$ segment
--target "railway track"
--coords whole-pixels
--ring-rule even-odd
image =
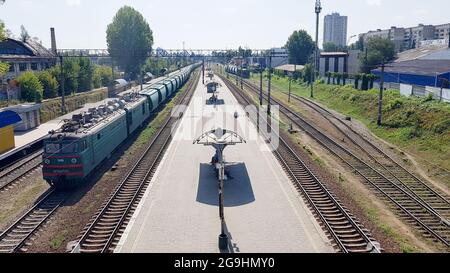
[[[24,159],[9,167],[0,173],[0,192],[5,190],[19,181],[27,175],[38,169],[42,166],[42,158],[43,150],[40,150]]]
[[[341,203],[306,165],[283,137],[280,137],[280,143],[274,153],[277,158],[297,189],[312,209],[313,212],[335,243],[336,248],[345,253],[380,253],[382,250],[379,244],[370,234],[348,211]],[[250,100],[243,95],[235,86],[231,81],[221,77],[222,79],[240,103],[244,105],[251,105]]]
[[[402,166],[395,160],[363,136],[355,131],[351,126],[346,123],[340,118],[318,104],[308,99],[291,95],[291,97],[309,107],[318,113],[334,127],[370,159],[370,164],[379,171],[384,173],[390,180],[411,193],[438,212],[446,219],[450,219],[450,203],[448,197],[444,194],[433,188]],[[247,83],[247,87],[252,84]]]
[[[450,223],[435,209],[415,194],[410,191],[406,185],[399,185],[399,181],[393,181],[389,171],[375,168],[359,157],[354,153],[326,135],[319,129],[286,106],[280,101],[275,98],[271,98],[272,102],[280,106],[280,112],[315,140],[323,147],[340,159],[364,179],[364,181],[386,200],[390,202],[404,216],[408,223],[417,227],[423,231],[423,235],[428,238],[433,239],[437,242],[440,242],[448,248],[450,247]],[[254,88],[249,88],[251,92],[256,92],[259,96],[259,91]],[[263,96],[267,101],[267,94]]]
[[[0,235],[0,253],[26,252],[26,243],[39,229],[53,214],[61,205],[66,199],[68,195],[63,192],[58,192],[54,189],[50,189],[41,200],[37,202],[34,206],[12,225]]]
[[[136,208],[150,183],[153,176],[166,149],[172,140],[171,131],[173,127],[179,119],[176,117],[169,116],[162,127],[155,135],[152,141],[141,157],[131,169],[102,208],[85,229],[77,244],[74,248],[72,252],[90,253],[98,253],[113,252],[129,220]],[[199,74],[195,73],[188,83],[187,89],[178,104],[188,105],[199,81]]]

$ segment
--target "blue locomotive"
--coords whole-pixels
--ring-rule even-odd
[[[200,65],[195,64],[185,68],[163,80],[151,85],[138,93],[129,93],[110,101],[105,105],[89,109],[87,113],[76,115],[70,120],[66,121],[60,129],[51,133],[49,137],[44,140],[43,171],[43,177],[51,186],[62,188],[75,187],[84,181],[86,177],[106,159],[110,156],[117,147],[143,124],[152,114],[163,103],[185,84],[193,70]]]

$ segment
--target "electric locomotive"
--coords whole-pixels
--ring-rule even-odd
[[[184,84],[193,70],[200,65],[195,64],[185,68],[169,77],[155,84],[151,85],[138,93],[129,93],[119,98],[108,101],[107,105],[102,105],[96,108],[90,108],[87,112],[75,115],[70,120],[66,120],[63,126],[56,131],[49,132],[50,136],[44,140],[43,171],[43,177],[51,186],[62,188],[70,188],[75,187],[84,182],[89,175],[116,150],[119,145],[139,128],[152,114],[156,110]]]

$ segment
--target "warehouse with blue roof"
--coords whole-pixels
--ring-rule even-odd
[[[444,88],[449,88],[450,74],[450,49],[448,46],[438,47],[439,48],[426,47],[410,50],[399,54],[399,58],[394,62],[386,65],[384,77],[385,82],[403,84]],[[380,78],[381,75],[381,68],[377,68],[371,72]]]

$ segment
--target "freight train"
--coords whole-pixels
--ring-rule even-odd
[[[250,78],[250,71],[246,68],[242,68],[238,66],[232,65],[227,65],[225,68],[225,70],[226,72],[237,76],[241,76],[244,78]]]
[[[152,85],[137,93],[128,93],[116,99],[111,100],[105,105],[89,109],[87,113],[74,115],[71,120],[67,120],[59,130],[50,132],[50,136],[44,140],[43,171],[43,177],[52,187],[63,188],[73,188],[83,183],[86,179],[105,159],[109,158],[115,149],[149,119],[152,114],[186,83],[190,75],[200,64],[193,64]]]

